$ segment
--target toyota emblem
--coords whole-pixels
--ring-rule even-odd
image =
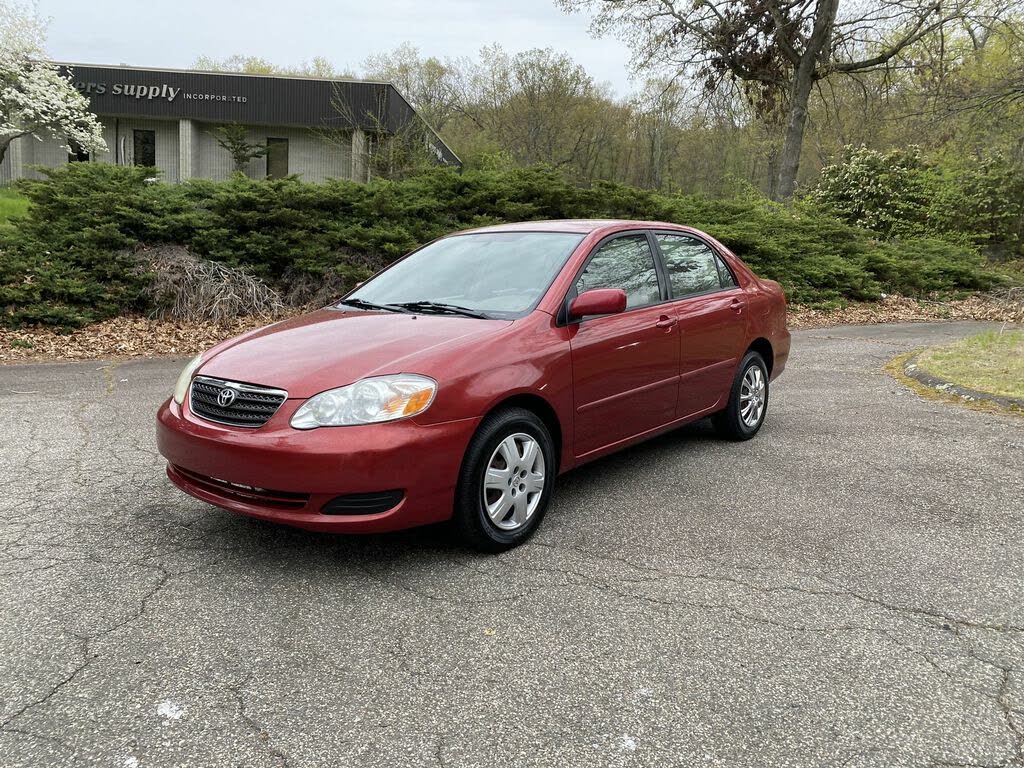
[[[236,389],[230,388],[222,388],[217,397],[218,405],[225,408],[233,404],[239,393]]]

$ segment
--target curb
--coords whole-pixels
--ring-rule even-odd
[[[994,394],[969,388],[941,378],[926,372],[918,367],[916,362],[919,355],[914,353],[902,364],[902,370],[905,375],[926,386],[939,392],[961,398],[966,401],[988,403],[1004,408],[1024,410],[1024,398],[1018,398]]]

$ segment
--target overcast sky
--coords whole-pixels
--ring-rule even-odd
[[[188,68],[200,54],[220,59],[235,54],[258,56],[280,64],[297,64],[320,54],[338,68],[359,71],[366,55],[392,49],[404,41],[413,42],[423,54],[444,57],[474,56],[483,44],[498,42],[510,52],[545,46],[570,53],[600,83],[608,83],[621,96],[634,90],[627,69],[629,53],[625,45],[613,38],[593,40],[588,33],[589,17],[562,13],[551,0],[335,0],[273,0],[180,0],[145,3],[116,0],[38,0],[41,14],[50,18],[49,54],[58,60],[84,63],[121,64],[145,67]]]

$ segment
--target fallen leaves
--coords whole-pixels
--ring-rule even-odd
[[[121,317],[98,323],[67,333],[62,333],[46,327],[34,327],[15,330],[0,328],[0,363],[58,360],[77,360],[165,356],[190,357],[220,341],[266,323],[266,319],[246,318],[224,323],[167,321],[135,317]]]
[[[788,324],[791,329],[806,329],[832,326],[952,320],[975,320],[1024,324],[1024,288],[1015,288],[992,294],[976,294],[960,300],[936,301],[895,296],[887,296],[876,302],[853,303],[841,308],[825,310],[794,305],[789,307]]]

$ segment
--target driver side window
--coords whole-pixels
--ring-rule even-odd
[[[606,243],[593,255],[577,280],[576,289],[578,294],[597,288],[616,288],[624,290],[627,297],[627,309],[654,304],[662,299],[653,256],[646,236],[642,234],[622,236]]]

